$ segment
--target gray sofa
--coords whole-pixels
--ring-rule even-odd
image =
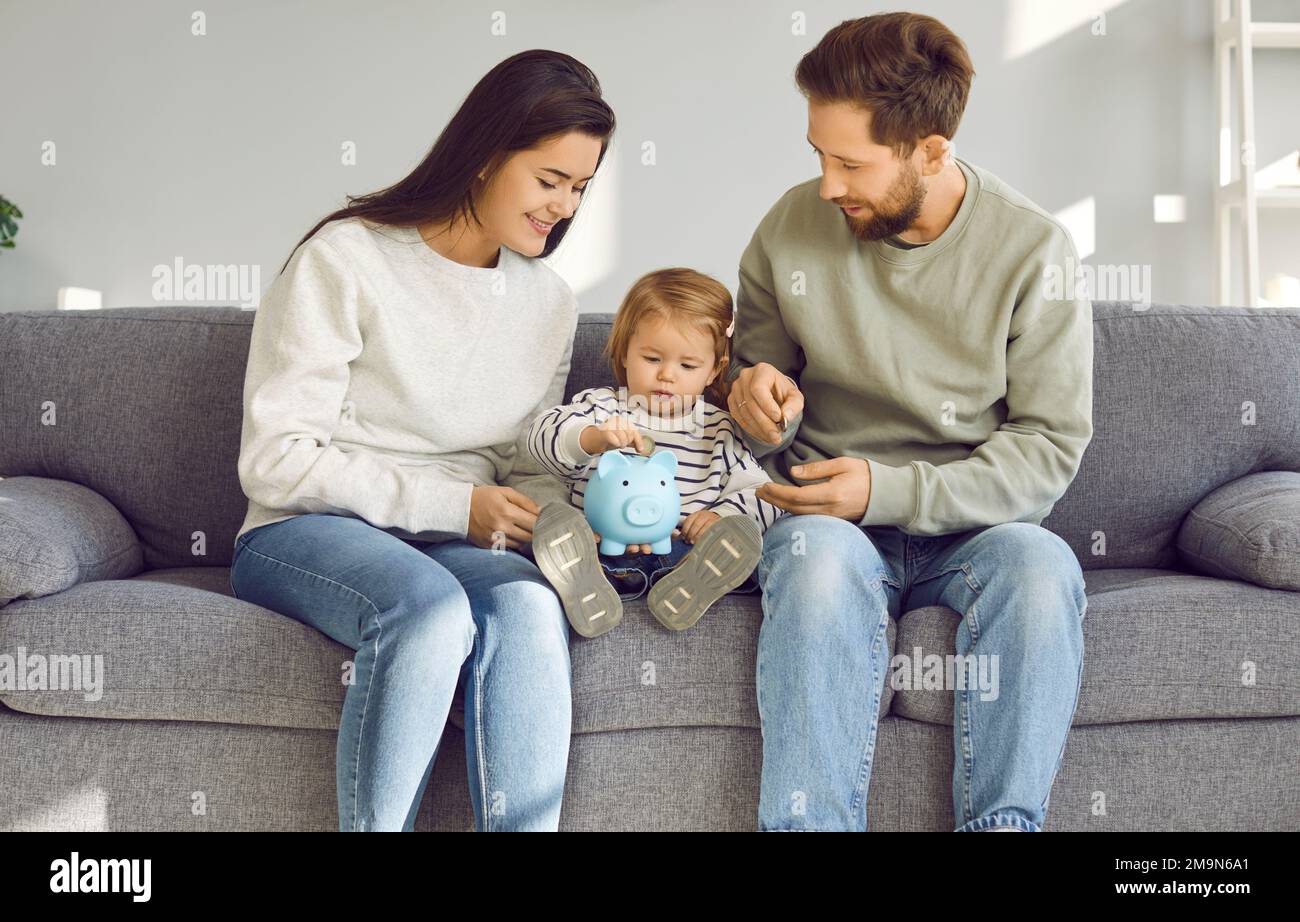
[[[0,656],[39,676],[38,657],[102,655],[102,685],[93,690],[93,657],[77,688],[43,689],[13,678],[0,692],[0,830],[335,830],[334,749],[342,698],[339,665],[351,652],[296,621],[231,597],[228,580],[233,538],[246,509],[236,472],[245,358],[253,314],[234,307],[0,313]],[[1300,311],[1097,303],[1095,307],[1095,436],[1073,485],[1045,523],[1075,548],[1087,581],[1086,659],[1078,711],[1049,807],[1048,830],[1300,830],[1300,461]],[[689,632],[670,634],[635,602],[618,630],[592,641],[573,636],[574,725],[562,829],[754,829],[762,744],[753,681],[760,598],[729,595]],[[950,691],[893,691],[887,684],[868,803],[872,830],[951,830],[952,703]],[[458,701],[418,818],[417,829],[472,830]],[[888,633],[894,651],[952,654],[958,614],[944,607],[910,610]],[[568,394],[606,380],[598,358],[611,315],[587,314],[579,324]]]

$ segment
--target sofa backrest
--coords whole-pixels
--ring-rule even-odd
[[[1300,309],[1251,309],[1094,302],[1094,435],[1074,480],[1043,525],[1066,539],[1086,569],[1133,567],[1177,568],[1176,533],[1188,511],[1205,495],[1239,477],[1265,470],[1300,471]],[[581,315],[567,397],[587,387],[614,383],[601,354],[614,317],[611,313]]]
[[[235,307],[186,306],[75,312],[41,311],[0,314],[0,476],[43,476],[82,483],[108,498],[136,528],[148,568],[229,564],[233,540],[247,508],[237,474],[244,371],[253,314]],[[1141,566],[1177,568],[1173,542],[1184,515],[1200,498],[1224,483],[1258,470],[1300,471],[1300,309],[1213,308],[1098,302],[1094,305],[1094,436],[1075,481],[1044,524],[1069,542],[1085,568]],[[613,381],[601,355],[613,314],[582,314],[565,399],[583,389]]]
[[[1076,477],[1043,525],[1063,537],[1074,549],[1084,569],[1130,567],[1179,568],[1175,546],[1178,530],[1189,510],[1214,489],[1248,474],[1272,470],[1300,472],[1300,309],[1262,309],[1098,302],[1094,304],[1094,434]]]
[[[236,473],[242,418],[242,390],[253,312],[233,307],[155,307],[66,312],[42,311],[0,313],[0,476],[30,475],[69,480],[91,487],[113,503],[133,527],[141,542],[145,568],[230,564],[234,538],[248,507]]]
[[[1205,495],[1231,481],[1257,471],[1300,471],[1300,310],[1290,308],[1200,307],[1101,302],[1093,304],[1093,438],[1073,483],[1043,524],[1070,542],[1084,569],[1111,567],[1178,567],[1175,541],[1184,517]]]

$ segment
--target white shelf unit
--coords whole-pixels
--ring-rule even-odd
[[[1260,294],[1258,208],[1300,208],[1300,187],[1257,189],[1254,107],[1253,53],[1254,49],[1300,49],[1300,22],[1254,22],[1251,18],[1251,0],[1236,0],[1234,13],[1232,0],[1215,0],[1215,78],[1217,90],[1218,176],[1214,198],[1215,290],[1219,305],[1229,304],[1232,261],[1231,219],[1233,209],[1240,209],[1241,253],[1246,305],[1258,307]],[[1232,143],[1231,121],[1234,83],[1236,91],[1236,145]]]

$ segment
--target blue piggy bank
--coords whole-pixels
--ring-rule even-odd
[[[623,555],[628,544],[650,544],[654,554],[668,554],[671,549],[671,536],[680,518],[680,495],[675,480],[678,458],[669,450],[656,451],[650,458],[613,449],[602,453],[595,473],[589,479],[583,501],[585,515],[593,530],[601,535],[599,553],[607,555]]]

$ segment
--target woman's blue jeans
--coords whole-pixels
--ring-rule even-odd
[[[695,546],[678,537],[673,537],[670,552],[664,555],[646,554],[599,555],[599,562],[611,584],[618,592],[624,602],[642,597]],[[755,575],[751,573],[742,584],[731,592],[738,594],[752,594],[760,591]]]
[[[1040,832],[1078,699],[1083,658],[1082,621],[1087,605],[1080,563],[1064,540],[1040,526],[1016,522],[938,536],[913,536],[891,527],[865,527],[828,515],[790,515],[780,517],[766,533],[758,571],[764,616],[759,635],[756,682],[763,741],[759,818],[760,830],[866,830],[868,790],[883,686],[892,671],[886,635],[887,619],[923,606],[945,605],[963,616],[956,634],[956,653],[986,668],[996,656],[997,694],[991,700],[974,681],[953,684],[954,705],[952,793],[957,832],[1004,826]]]
[[[412,830],[430,776],[458,681],[465,680],[465,748],[471,801],[478,831],[555,830],[558,826],[569,751],[571,720],[569,629],[560,601],[535,564],[519,552],[482,549],[463,540],[429,544],[397,538],[358,518],[314,512],[252,529],[237,540],[229,580],[235,596],[308,624],[356,652],[354,664],[339,663],[346,689],[337,743],[336,776],[340,830]]]

